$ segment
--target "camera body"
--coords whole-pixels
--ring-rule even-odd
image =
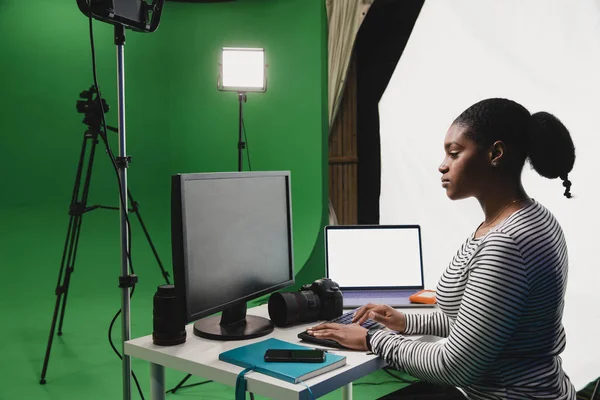
[[[303,285],[298,292],[284,293],[273,293],[269,299],[268,307],[270,319],[276,326],[281,327],[320,320],[329,320],[343,314],[343,296],[337,283],[328,278],[323,278],[317,280],[311,284]]]
[[[311,284],[301,286],[300,291],[303,292],[313,292],[320,301],[321,306],[320,307],[318,319],[321,320],[329,320],[341,315],[343,312],[343,296],[337,283],[327,278],[317,280]]]

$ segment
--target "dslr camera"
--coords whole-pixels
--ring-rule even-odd
[[[343,296],[337,283],[328,278],[317,279],[313,284],[302,285],[298,292],[281,293],[277,292],[272,294],[269,299],[268,308],[270,318],[274,324],[279,327],[283,327],[320,320],[329,320],[339,316],[343,313]]]

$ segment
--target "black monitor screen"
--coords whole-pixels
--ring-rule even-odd
[[[231,173],[180,174],[172,177],[172,236],[175,285],[187,322],[196,321],[220,311],[224,311],[223,316],[216,325],[214,320],[199,321],[195,326],[195,333],[201,336],[229,340],[234,331],[239,331],[241,325],[250,325],[245,313],[247,301],[293,284],[293,262],[290,181],[289,172],[239,172]],[[255,337],[260,335],[244,332],[243,337]]]

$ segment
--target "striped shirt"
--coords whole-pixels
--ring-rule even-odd
[[[409,340],[394,332],[378,331],[372,336],[371,343],[374,353],[379,354],[389,364],[425,381],[448,384],[461,388],[472,399],[576,399],[575,389],[562,368],[560,353],[564,350],[566,339],[562,321],[568,266],[567,248],[562,230],[554,216],[543,206],[533,200],[533,203],[517,211],[480,238],[471,235],[459,249],[438,283],[436,297],[441,312],[425,315],[406,315],[406,334],[421,334],[441,336],[448,339],[435,343]]]

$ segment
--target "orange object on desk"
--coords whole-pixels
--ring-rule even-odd
[[[413,303],[434,304],[436,303],[435,292],[436,291],[430,290],[422,290],[410,296],[409,295],[409,300]]]

